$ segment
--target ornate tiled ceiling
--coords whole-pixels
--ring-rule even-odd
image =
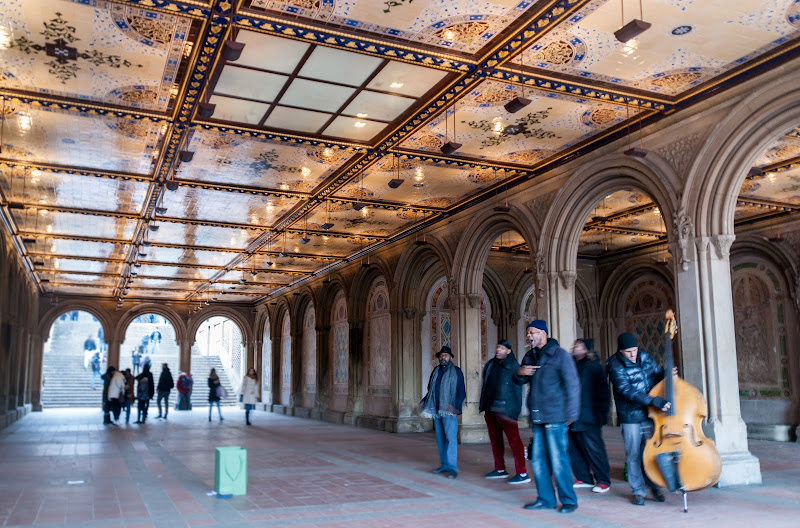
[[[766,61],[780,62],[796,55],[800,38],[800,2],[787,0],[713,2],[645,1],[643,17],[654,26],[632,42],[618,43],[612,34],[620,25],[620,0],[388,0],[246,0],[236,3],[218,0],[0,0],[0,214],[43,293],[146,299],[250,302],[319,274],[434,223],[471,203],[498,201],[516,185],[571,157],[624,134],[629,125],[659,116],[712,90],[723,92]],[[579,252],[593,258],[662,242],[664,229],[648,197],[622,190],[603,201],[587,221]],[[764,153],[742,191],[737,221],[750,221],[796,208],[800,131],[789,131]],[[520,236],[509,232],[495,242],[495,251],[527,252]],[[532,102],[514,114],[503,106],[520,95]],[[638,2],[625,0],[626,19],[638,16]],[[448,156],[439,149],[448,140],[463,144]]]

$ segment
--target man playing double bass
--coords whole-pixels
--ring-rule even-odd
[[[650,396],[649,392],[664,376],[664,371],[648,353],[638,350],[638,343],[634,334],[626,332],[618,336],[618,352],[609,358],[606,365],[607,372],[612,383],[618,418],[621,425],[627,464],[628,478],[633,494],[633,504],[644,506],[645,485],[651,488],[654,500],[664,503],[665,497],[661,489],[647,477],[643,470],[643,460],[642,455],[645,444],[653,435],[653,423],[648,417],[648,406],[652,406],[666,412],[670,407],[670,403],[663,398]]]

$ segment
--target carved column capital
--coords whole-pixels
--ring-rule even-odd
[[[674,223],[675,231],[675,235],[677,242],[679,262],[683,271],[688,271],[691,258],[690,251],[690,242],[695,236],[695,227],[692,219],[687,213],[683,206],[677,211]]]
[[[735,235],[731,234],[725,234],[723,235],[718,235],[711,237],[711,241],[716,251],[717,258],[722,259],[728,259],[730,255],[730,249],[735,239]]]
[[[467,294],[466,297],[470,307],[473,308],[480,308],[480,307],[482,300],[482,295],[478,294]]]
[[[577,273],[574,271],[562,271],[557,273],[560,280],[561,284],[564,289],[571,289],[574,287],[577,277]]]

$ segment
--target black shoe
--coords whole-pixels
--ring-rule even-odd
[[[247,426],[251,426],[252,425],[251,422],[247,421],[246,424]]]
[[[497,479],[501,478],[506,480],[509,476],[508,472],[505,470],[494,470],[484,475],[484,478],[489,479]]]
[[[554,509],[554,507],[550,507],[548,506],[543,502],[539,500],[535,502],[524,505],[524,509],[532,510],[549,509]]]
[[[562,504],[558,511],[561,513],[571,513],[575,511],[578,507],[578,505],[576,504]]]
[[[162,415],[160,414],[158,415],[154,418],[158,419],[162,418]]]
[[[661,490],[657,488],[653,488],[652,491],[653,497],[655,501],[660,502],[665,502],[666,498]]]
[[[138,424],[144,423],[142,422],[143,421],[137,420],[133,423]]]
[[[165,414],[163,417],[164,421],[165,420],[167,419],[167,415]]]
[[[458,474],[456,471],[451,470],[448,470],[443,472],[443,474],[449,479],[453,479],[457,478]]]
[[[643,506],[645,505],[644,496],[638,495],[634,495],[633,498],[632,503],[635,505]]]
[[[437,474],[442,473],[447,470],[443,469],[441,466],[437,468],[432,470],[431,473]]]

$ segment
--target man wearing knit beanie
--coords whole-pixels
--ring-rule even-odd
[[[639,350],[637,340],[634,334],[626,332],[618,336],[618,352],[610,357],[606,365],[607,372],[612,383],[618,418],[622,428],[628,473],[628,478],[633,494],[633,505],[644,505],[645,485],[651,488],[654,500],[664,502],[665,498],[663,492],[644,474],[642,455],[645,443],[653,435],[653,423],[648,416],[648,405],[667,411],[671,403],[660,397],[650,397],[649,392],[655,384],[663,378],[665,372],[647,352]]]
[[[526,335],[531,348],[522,361],[522,365],[512,377],[517,385],[530,384],[528,403],[533,434],[532,465],[538,496],[536,501],[525,505],[525,509],[553,509],[557,507],[556,494],[552,484],[554,480],[561,503],[560,513],[569,513],[577,510],[577,497],[574,489],[568,449],[568,426],[578,419],[580,407],[580,384],[575,364],[569,353],[559,345],[555,339],[549,338],[546,320],[534,320],[528,326]]]

